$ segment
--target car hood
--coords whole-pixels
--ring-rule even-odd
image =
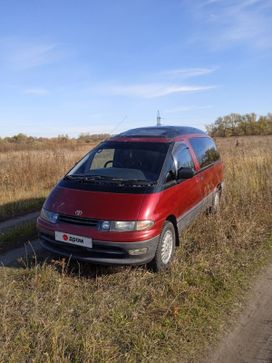
[[[137,220],[139,216],[144,199],[148,196],[143,194],[118,193],[90,191],[67,188],[56,186],[50,194],[45,202],[44,207],[50,211],[73,216],[78,215],[81,217],[108,220]]]

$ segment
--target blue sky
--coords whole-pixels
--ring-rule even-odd
[[[164,124],[191,125],[202,128],[218,117],[232,112],[266,114],[272,111],[272,0],[128,0],[39,0],[0,0],[0,136],[12,135],[21,132],[36,136],[52,136],[60,134],[75,136],[83,132],[118,132],[133,127],[155,124],[156,113],[159,108]]]

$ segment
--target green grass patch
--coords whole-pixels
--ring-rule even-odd
[[[17,226],[2,233],[0,233],[0,253],[4,253],[6,251],[20,246],[27,242],[37,238],[36,221],[30,221],[32,222],[27,222],[20,224]]]

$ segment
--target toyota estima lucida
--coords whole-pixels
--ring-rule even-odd
[[[200,212],[207,210],[214,211],[218,210],[223,184],[223,166],[214,141],[203,131],[190,127],[161,126],[133,129],[113,137],[101,143],[80,160],[58,183],[45,201],[37,222],[40,239],[44,248],[56,254],[92,263],[111,264],[127,264],[134,265],[147,264],[155,271],[166,269],[173,259],[176,247],[180,244],[179,236],[182,230],[192,222]]]

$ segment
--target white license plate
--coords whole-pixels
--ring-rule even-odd
[[[62,232],[55,231],[55,240],[76,245],[85,247],[92,248],[92,239],[87,237],[79,236]]]

